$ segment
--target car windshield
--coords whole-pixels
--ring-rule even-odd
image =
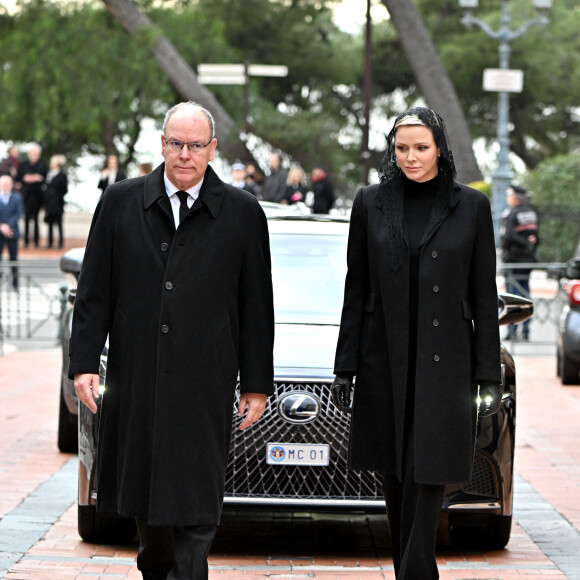
[[[338,235],[299,235],[273,234],[271,238],[272,270],[276,319],[276,323],[315,324],[339,324],[342,306],[346,265],[346,253],[347,237]]]

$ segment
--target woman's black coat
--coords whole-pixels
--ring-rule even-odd
[[[489,200],[483,193],[455,183],[451,201],[421,249],[419,271],[417,349],[414,418],[415,482],[427,484],[440,484],[470,480],[475,435],[477,383],[483,381],[500,382],[500,349],[497,305],[495,245]],[[394,270],[385,224],[390,217],[381,196],[390,195],[389,191],[374,184],[358,191],[353,204],[348,247],[348,268],[342,317],[334,372],[356,375],[352,418],[349,462],[350,468],[383,471],[401,476],[408,365],[409,310],[409,263],[405,252],[400,268]]]
[[[48,223],[60,221],[64,212],[65,198],[68,191],[68,179],[66,173],[59,171],[50,182],[45,182],[44,187],[45,188],[44,199],[45,221]]]
[[[108,186],[93,219],[77,292],[70,350],[70,374],[98,372],[100,352],[109,334],[109,349],[106,390],[103,398],[99,445],[98,510],[148,518],[151,525],[173,525],[218,524],[220,516],[231,428],[235,387],[239,371],[242,392],[271,394],[273,387],[273,304],[268,229],[264,213],[255,196],[223,183],[209,166],[198,198],[177,230],[163,180],[164,164],[148,175]]]

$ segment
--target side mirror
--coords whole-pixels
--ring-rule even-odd
[[[573,259],[568,261],[564,267],[564,276],[568,279],[580,279],[580,259]]]
[[[534,309],[533,302],[530,300],[516,295],[505,293],[501,293],[499,297],[499,325],[505,325],[521,323],[529,318],[533,315]]]
[[[546,272],[548,279],[550,279],[558,281],[562,278],[565,277],[565,267],[553,266],[547,269]]]
[[[68,251],[63,254],[60,260],[60,270],[66,273],[74,275],[78,279],[80,272],[84,255],[84,248],[75,248]]]

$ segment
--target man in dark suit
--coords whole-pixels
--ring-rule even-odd
[[[223,182],[209,165],[217,146],[213,116],[202,107],[192,102],[176,105],[166,114],[161,141],[164,162],[150,174],[110,185],[98,205],[92,223],[77,292],[70,347],[70,374],[80,401],[95,413],[97,409],[99,355],[109,335],[107,379],[100,417],[98,511],[118,513],[136,518],[140,542],[137,564],[146,580],[208,578],[207,555],[221,515],[235,388],[239,376],[241,396],[238,412],[241,430],[249,427],[260,418],[273,388],[273,304],[268,229],[263,210],[254,196]]]
[[[15,179],[20,186],[24,209],[24,220],[25,224],[24,233],[24,246],[28,247],[30,239],[30,235],[32,235],[35,248],[39,248],[39,213],[42,208],[44,199],[43,185],[48,171],[47,165],[41,158],[42,148],[34,142],[30,147],[27,153],[27,159],[19,164],[16,178]],[[31,223],[33,227],[33,232],[29,232]]]
[[[18,269],[16,265],[18,250],[18,244],[19,234],[18,221],[23,211],[23,206],[21,196],[13,190],[13,178],[8,175],[0,176],[0,260],[6,244],[9,254],[9,258],[12,263],[12,285],[14,290],[18,292]]]

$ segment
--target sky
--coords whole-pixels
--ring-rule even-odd
[[[353,33],[360,32],[365,23],[367,0],[343,0],[337,4],[334,10],[335,14],[335,22],[339,27],[347,32]],[[379,0],[372,0],[371,9],[371,19],[375,22],[388,18],[388,13],[383,3]]]
[[[366,13],[367,0],[341,0],[341,2],[337,2],[335,6],[335,23],[342,29],[348,32],[355,33],[360,31],[364,25]],[[371,16],[374,21],[379,21],[388,18],[388,13],[385,7],[380,0],[372,0],[371,11]],[[16,4],[16,0],[0,0],[0,5],[12,11]]]

